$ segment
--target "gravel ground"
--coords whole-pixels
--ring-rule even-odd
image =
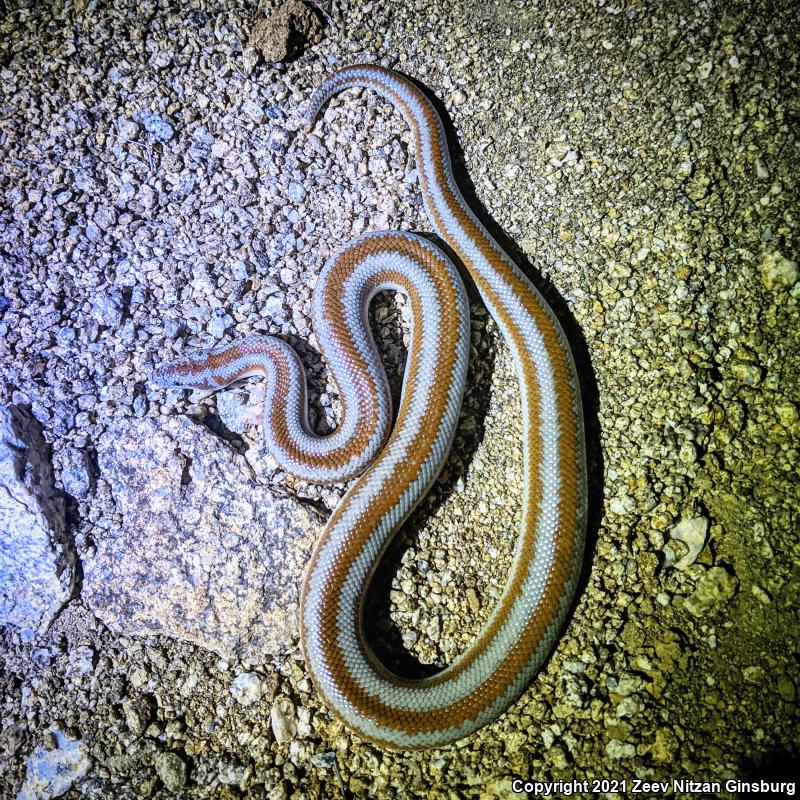
[[[798,737],[798,375],[798,35],[794,4],[643,3],[382,2],[324,5],[322,39],[289,64],[264,64],[247,42],[259,14],[253,4],[78,2],[7,9],[0,23],[0,365],[3,401],[30,406],[52,448],[56,483],[67,492],[67,522],[79,560],[91,559],[96,538],[118,522],[100,473],[80,486],[75,459],[91,464],[106,431],[121,419],[216,415],[216,398],[168,396],[146,384],[151,368],[177,351],[256,331],[277,333],[296,345],[309,339],[310,289],[327,255],[364,229],[427,230],[405,125],[376,97],[349,93],[334,101],[310,136],[300,124],[309,94],[334,67],[357,61],[376,61],[415,76],[443,101],[463,149],[459,170],[532,277],[546,289],[570,331],[584,380],[592,471],[592,520],[584,578],[571,621],[553,656],[517,704],[490,727],[444,751],[398,755],[361,743],[330,718],[311,688],[296,639],[258,664],[227,659],[176,639],[126,637],[103,627],[77,593],[45,633],[31,640],[9,625],[0,637],[0,795],[18,794],[32,753],[57,753],[70,764],[63,785],[22,796],[115,798],[512,797],[512,779],[563,780],[684,778],[722,782],[797,767]],[[492,323],[476,304],[470,386],[454,455],[379,586],[404,645],[423,661],[444,664],[467,645],[501,589],[519,512],[517,395],[511,363]],[[386,297],[374,314],[396,389],[402,372],[403,303]],[[256,460],[263,482],[330,509],[342,491],[298,485],[263,457]],[[312,350],[300,349],[312,373],[321,425],[335,421],[336,399]],[[253,454],[258,429],[251,426],[232,445]],[[670,786],[659,796],[691,796]]]

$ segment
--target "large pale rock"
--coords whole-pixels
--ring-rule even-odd
[[[280,497],[259,483],[247,461],[205,428],[183,417],[155,421],[147,419],[124,421],[109,429],[97,447],[100,476],[109,486],[122,524],[98,537],[96,556],[86,560],[83,597],[106,624],[123,633],[146,635],[160,633],[193,642],[227,657],[239,657],[255,663],[282,649],[298,629],[299,590],[305,565],[322,522],[317,514],[294,500]]]
[[[673,549],[665,549],[666,559],[666,566],[671,566],[678,570],[683,571],[695,562],[703,548],[707,537],[708,521],[705,517],[695,517],[682,520],[669,531],[670,540],[681,542],[687,550],[680,558],[676,558]]]
[[[50,750],[38,746],[28,759],[25,779],[16,800],[48,800],[62,796],[78,781],[84,778],[90,769],[91,762],[86,745],[81,740],[72,740],[59,730],[53,730],[51,734],[53,746]]]
[[[12,405],[0,407],[0,623],[11,623],[20,628],[27,638],[45,629],[72,592],[75,560],[74,550],[65,533],[64,502],[54,483],[48,448],[36,419],[25,409]]]

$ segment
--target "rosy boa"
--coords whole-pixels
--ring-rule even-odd
[[[441,746],[465,736],[495,719],[521,694],[554,645],[573,598],[581,564],[586,518],[586,463],[579,385],[568,342],[551,308],[469,209],[454,180],[442,122],[430,100],[408,78],[376,65],[360,65],[342,69],[327,79],[311,100],[308,118],[310,127],[324,104],[335,94],[352,86],[373,89],[400,110],[411,127],[422,194],[430,223],[469,272],[512,353],[520,387],[523,437],[523,500],[519,536],[504,592],[474,641],[448,667],[432,677],[414,681],[392,674],[376,657],[363,635],[363,600],[368,582],[389,541],[432,484],[449,450],[459,415],[469,351],[469,311],[463,284],[450,259],[431,242],[409,233],[383,232],[364,235],[342,248],[326,265],[314,289],[313,322],[321,350],[340,393],[342,413],[337,430],[320,437],[308,427],[305,374],[296,353],[279,338],[255,335],[208,351],[185,355],[156,371],[158,384],[211,389],[252,375],[265,376],[264,433],[269,451],[286,470],[312,481],[339,481],[358,476],[330,518],[308,564],[301,602],[301,640],[310,676],[331,711],[361,736],[390,748],[415,749]],[[404,292],[410,300],[413,323],[401,402],[393,430],[387,381],[366,319],[372,296],[387,288]]]

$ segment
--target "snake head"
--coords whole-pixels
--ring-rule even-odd
[[[150,382],[158,387],[166,389],[177,388],[186,388],[204,390],[212,390],[219,387],[218,382],[213,379],[202,356],[189,354],[161,365],[155,369],[151,375]]]

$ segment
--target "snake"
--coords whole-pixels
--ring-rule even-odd
[[[409,232],[382,231],[363,234],[336,251],[327,261],[312,292],[312,323],[320,349],[339,394],[341,409],[336,429],[321,436],[309,424],[305,371],[297,353],[278,336],[253,335],[207,350],[188,352],[156,369],[152,379],[160,386],[214,390],[251,376],[264,378],[263,434],[266,447],[283,469],[312,482],[352,481],[315,544],[305,573],[300,602],[300,641],[312,683],[332,714],[362,738],[389,749],[418,750],[447,746],[495,720],[523,693],[553,649],[572,605],[581,570],[587,514],[586,448],[579,381],[570,344],[552,308],[469,207],[457,185],[442,120],[429,96],[410,78],[378,65],[361,63],[330,74],[312,96],[307,111],[307,130],[313,130],[321,110],[335,94],[350,88],[371,89],[397,109],[410,127],[424,209],[433,229],[467,271],[509,349],[519,384],[522,444],[520,525],[505,586],[472,643],[441,671],[418,679],[395,674],[379,660],[365,635],[365,591],[388,544],[434,482],[452,446],[465,387],[470,345],[469,302],[455,261],[431,240]],[[404,293],[411,303],[410,335],[401,396],[394,424],[390,389],[369,325],[368,308],[376,294],[387,289]]]

